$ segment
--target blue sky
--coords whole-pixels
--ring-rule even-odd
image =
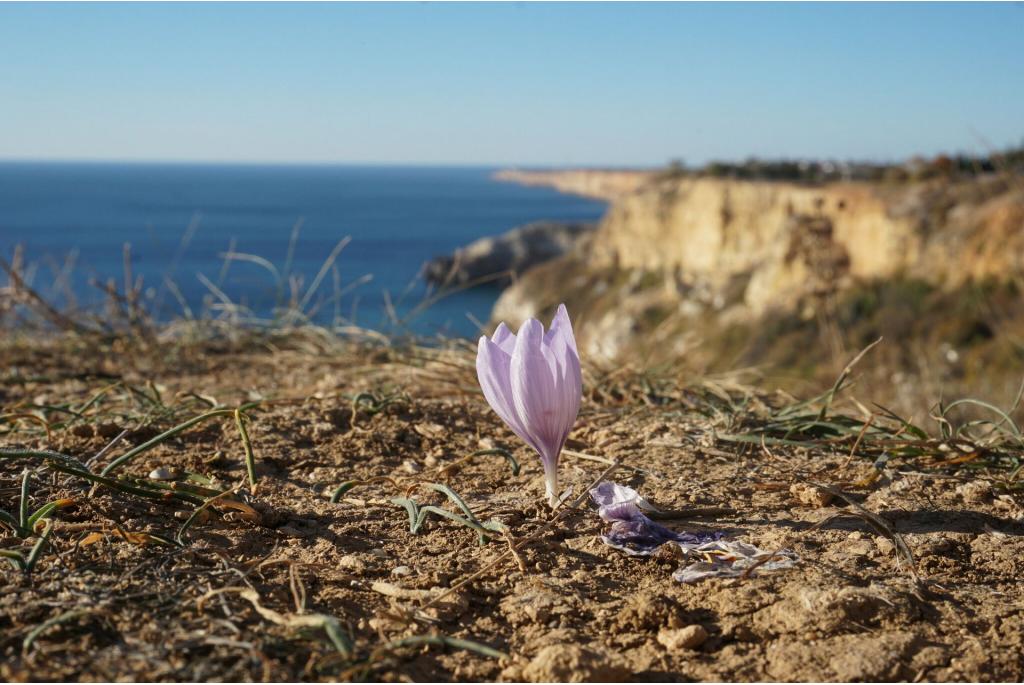
[[[751,156],[891,159],[943,151],[979,151],[1024,142],[1024,4],[713,5],[707,4],[148,4],[29,5],[2,3],[0,12],[0,158],[316,162],[650,165],[681,157],[690,162]]]

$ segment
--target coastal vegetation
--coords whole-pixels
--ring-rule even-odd
[[[882,182],[889,183],[923,181],[938,178],[963,180],[997,172],[1018,174],[1024,172],[1024,145],[984,155],[974,155],[961,153],[952,155],[941,154],[931,158],[915,157],[900,163],[886,163],[858,161],[766,159],[750,158],[740,162],[713,161],[691,168],[682,160],[673,160],[662,170],[655,173],[655,179],[670,179],[684,177],[703,177],[763,181],[784,181],[817,184],[844,181]]]

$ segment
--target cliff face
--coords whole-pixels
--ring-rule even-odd
[[[610,201],[616,200],[636,190],[652,177],[653,172],[638,170],[595,170],[587,169],[569,170],[531,171],[511,169],[494,173],[495,180],[517,183],[522,185],[551,187],[563,193]]]
[[[913,217],[893,215],[887,203],[865,186],[843,185],[815,188],[776,183],[737,182],[711,179],[686,179],[662,183],[623,198],[611,208],[595,242],[594,259],[603,266],[675,273],[685,285],[703,281],[713,290],[721,290],[734,276],[750,277],[743,300],[756,311],[791,303],[808,288],[823,284],[810,284],[807,279],[831,281],[849,276],[866,278],[886,277],[905,267],[919,251],[921,241]]]
[[[528,272],[500,297],[493,318],[518,324],[527,317],[546,314],[560,300],[575,304],[581,342],[587,353],[612,359],[653,346],[658,357],[698,353],[714,358],[729,325],[753,326],[792,314],[803,321],[832,316],[838,303],[869,284],[910,280],[947,293],[987,279],[1006,281],[1024,273],[1024,190],[1019,182],[995,176],[958,183],[942,180],[896,186],[850,183],[819,186],[698,178],[650,180],[615,200],[592,239],[570,255]]]

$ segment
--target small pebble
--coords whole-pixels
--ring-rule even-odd
[[[166,467],[158,467],[150,472],[148,477],[152,480],[172,480],[177,477],[177,473]]]
[[[345,569],[353,571],[366,571],[367,565],[355,555],[343,555],[338,561],[338,566]]]
[[[832,501],[833,496],[828,492],[807,484],[801,483],[795,483],[790,488],[790,492],[798,502],[809,506],[818,507],[825,507]]]
[[[876,536],[873,541],[881,554],[887,555],[892,554],[894,549],[894,544],[889,538],[881,536]]]
[[[844,551],[853,556],[870,556],[872,550],[875,546],[870,541],[864,540],[856,540],[844,546]]]
[[[682,649],[695,649],[705,642],[708,637],[706,629],[702,625],[694,624],[678,629],[662,629],[659,633],[657,639],[660,644],[670,651],[674,651]]]
[[[411,474],[416,474],[422,471],[422,467],[416,462],[412,460],[404,460],[402,466],[405,471]]]
[[[398,566],[392,569],[391,574],[397,576],[407,576],[412,574],[412,570],[409,566],[401,565],[403,566]]]

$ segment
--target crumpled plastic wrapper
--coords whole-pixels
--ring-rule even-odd
[[[794,567],[800,558],[789,550],[769,552],[743,542],[725,540],[721,533],[698,533],[676,532],[653,520],[644,513],[658,511],[630,487],[605,481],[590,490],[590,496],[598,506],[599,516],[611,524],[601,539],[609,546],[635,556],[650,556],[664,544],[675,544],[682,550],[689,564],[679,568],[673,574],[674,580],[690,583],[713,577],[734,577],[742,575],[757,563],[757,568],[752,574]]]

